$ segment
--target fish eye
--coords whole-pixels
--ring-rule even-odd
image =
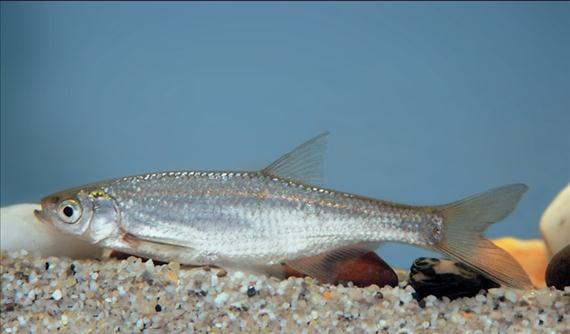
[[[77,201],[72,199],[68,199],[61,202],[59,205],[57,212],[60,219],[64,222],[70,224],[76,223],[82,215],[82,210],[81,206]]]

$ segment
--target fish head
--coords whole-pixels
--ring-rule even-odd
[[[120,216],[116,201],[109,195],[97,187],[88,187],[66,190],[50,195],[41,200],[41,210],[35,210],[34,214],[41,222],[49,224],[61,231],[68,234],[74,235],[82,239],[95,244],[105,239],[114,235],[119,229]]]

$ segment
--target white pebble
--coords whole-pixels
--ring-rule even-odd
[[[491,288],[493,289],[489,289],[488,291],[490,295],[496,297],[503,297],[505,292],[503,288]]]
[[[240,280],[244,278],[244,273],[240,271],[236,271],[233,275],[233,278],[237,280]]]
[[[153,259],[150,259],[146,261],[144,265],[147,272],[152,273],[154,272],[154,264],[152,260]]]
[[[427,295],[429,296],[425,297],[426,306],[430,307],[434,306],[434,303],[438,302],[436,297],[432,295]]]
[[[432,295],[427,295],[429,296],[425,297],[426,302],[430,302],[432,303],[437,301],[437,297],[436,297]]]
[[[516,302],[518,298],[516,293],[512,290],[507,290],[505,293],[505,298],[511,302],[514,303]]]
[[[452,322],[459,324],[464,324],[465,322],[465,320],[463,316],[457,313],[453,313],[451,317]]]
[[[229,298],[229,294],[224,292],[216,296],[216,297],[214,301],[215,303],[218,307],[225,303]]]
[[[484,295],[480,294],[477,294],[475,298],[477,302],[482,303],[486,301],[486,297]]]
[[[548,307],[552,305],[555,299],[555,295],[552,292],[546,291],[537,294],[536,299],[541,306],[544,307]]]
[[[319,315],[317,311],[316,310],[312,310],[314,311],[311,311],[311,318],[314,320],[318,319]]]
[[[277,289],[277,294],[280,295],[284,295],[286,290],[288,286],[288,282],[289,281],[285,280],[281,282],[280,282]]]
[[[211,276],[211,285],[213,286],[217,286],[218,282],[218,276],[215,274]]]
[[[410,302],[413,298],[411,294],[403,290],[401,290],[399,294],[399,297],[402,302],[406,304]]]
[[[57,301],[61,299],[63,296],[61,290],[57,289],[52,293],[52,298]]]
[[[27,283],[33,284],[37,282],[38,282],[38,277],[33,273],[29,275],[29,282]]]

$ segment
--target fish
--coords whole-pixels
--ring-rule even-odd
[[[116,178],[54,193],[41,200],[41,209],[33,212],[40,221],[101,247],[166,262],[175,261],[189,265],[252,269],[272,273],[277,267],[285,265],[325,283],[335,281],[334,264],[356,258],[376,249],[385,242],[405,243],[432,250],[463,263],[497,283],[516,288],[529,289],[532,285],[526,273],[514,258],[483,236],[483,231],[490,225],[501,220],[511,213],[528,187],[523,184],[506,185],[446,205],[422,206],[397,203],[330,189],[321,186],[328,133],[323,133],[290,151],[263,169],[255,171],[168,171]]]

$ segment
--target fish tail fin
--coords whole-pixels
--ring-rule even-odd
[[[443,217],[443,239],[434,248],[448,256],[464,263],[491,279],[506,286],[529,289],[533,287],[526,273],[517,261],[508,253],[497,246],[491,241],[483,237],[482,233],[489,225],[501,220],[507,216],[513,211],[523,194],[527,191],[528,187],[523,184],[513,184],[490,190],[463,200],[439,207],[441,213]]]

